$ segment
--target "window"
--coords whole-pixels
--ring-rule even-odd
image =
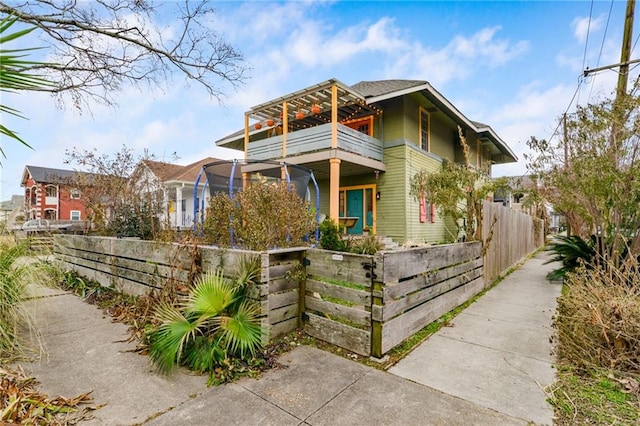
[[[430,115],[426,110],[421,107],[420,109],[419,126],[419,133],[420,147],[426,151],[430,151],[430,142],[429,133]]]
[[[80,199],[81,195],[80,190],[76,188],[73,188],[70,192],[70,198],[73,199]]]
[[[52,185],[47,185],[46,188],[46,197],[57,197],[57,187]]]
[[[76,221],[82,220],[81,219],[81,211],[76,210],[72,210],[71,212],[70,210],[70,219]]]
[[[369,136],[373,136],[373,116],[367,116],[367,117],[341,122],[346,126],[358,131]]]

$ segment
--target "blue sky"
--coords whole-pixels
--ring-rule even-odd
[[[29,121],[2,116],[3,124],[16,131],[35,148],[31,150],[7,139],[0,141],[8,159],[2,159],[0,178],[0,201],[24,192],[19,184],[25,165],[71,168],[64,164],[66,148],[95,149],[105,154],[119,151],[124,144],[141,154],[146,150],[160,159],[171,160],[174,152],[180,157],[175,163],[187,164],[206,157],[237,158],[243,154],[215,147],[213,141],[243,127],[243,112],[258,104],[333,77],[349,85],[365,80],[394,79],[426,79],[470,119],[488,124],[506,141],[520,159],[519,163],[494,167],[493,176],[520,175],[526,172],[526,142],[530,136],[549,139],[556,129],[557,119],[566,110],[611,94],[617,80],[616,71],[604,71],[585,79],[581,77],[584,65],[592,68],[619,62],[625,7],[624,1],[520,2],[513,1],[433,2],[325,2],[321,1],[261,2],[214,2],[218,15],[212,26],[243,53],[250,69],[248,82],[237,90],[222,85],[227,97],[220,103],[194,84],[187,87],[179,74],[164,89],[142,90],[126,87],[118,96],[118,109],[93,104],[90,112],[77,113],[71,106],[59,110],[49,95],[28,93],[3,95],[2,102],[23,112]],[[638,45],[631,58],[640,57]]]

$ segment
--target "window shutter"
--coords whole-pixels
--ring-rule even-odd
[[[427,210],[426,201],[424,195],[421,195],[419,202],[419,215],[420,223],[424,223],[427,222]]]

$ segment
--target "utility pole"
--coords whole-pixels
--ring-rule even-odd
[[[625,23],[623,33],[623,39],[621,51],[621,59],[619,63],[591,69],[588,68],[583,71],[583,76],[586,77],[593,73],[604,70],[619,67],[619,73],[617,89],[617,97],[620,97],[621,95],[626,93],[627,88],[629,65],[631,64],[640,62],[640,59],[630,60],[631,49],[631,45],[633,33],[633,25],[635,5],[635,0],[627,0],[625,19]]]
[[[619,71],[617,90],[617,97],[624,95],[627,91],[629,64],[633,31],[634,12],[635,6],[635,0],[628,0],[626,9],[624,29],[620,63],[621,63]]]

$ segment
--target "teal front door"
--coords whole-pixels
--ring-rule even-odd
[[[355,225],[351,228],[347,228],[347,233],[352,234],[363,234],[363,189],[358,189],[356,190],[346,190],[346,216],[359,218]]]

